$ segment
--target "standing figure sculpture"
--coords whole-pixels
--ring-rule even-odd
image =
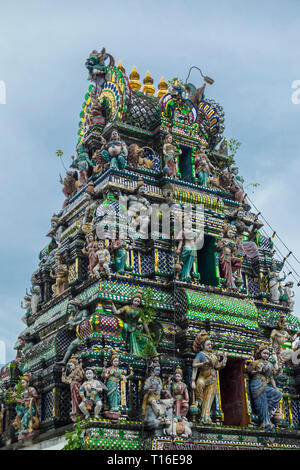
[[[234,273],[239,273],[243,262],[241,258],[237,256],[238,252],[238,247],[234,239],[234,232],[231,226],[229,225],[224,227],[222,236],[218,241],[216,245],[219,252],[220,250],[220,255],[219,259],[221,274],[225,278],[226,282],[226,287],[231,287],[236,288]]]
[[[135,230],[134,238],[148,239],[148,231],[150,222],[151,210],[151,205],[145,196],[145,185],[143,179],[139,178],[136,188],[133,194],[129,195],[128,200],[128,223],[130,224],[130,228]]]
[[[66,289],[68,276],[68,269],[67,265],[63,264],[62,259],[62,257],[60,253],[56,252],[55,263],[54,272],[52,269],[50,272],[50,278],[55,279],[55,283],[52,285],[52,289],[54,296],[56,296],[63,292]]]
[[[196,177],[199,185],[203,186],[207,186],[208,184],[208,178],[209,176],[215,168],[211,163],[208,157],[205,152],[205,147],[203,146],[197,146],[196,150],[196,154],[194,158],[195,174]]]
[[[273,260],[271,264],[271,268],[270,268],[266,277],[268,281],[269,290],[270,294],[270,301],[274,303],[279,303],[281,295],[280,284],[280,282],[284,281],[287,277],[285,273],[282,278],[279,278],[279,274],[277,271],[277,266],[275,260]]]
[[[94,372],[92,368],[87,368],[85,371],[85,376],[86,380],[80,388],[79,393],[81,399],[81,403],[79,404],[79,408],[84,415],[86,420],[90,418],[90,413],[94,407],[94,416],[96,419],[100,417],[100,413],[102,408],[102,402],[100,394],[105,390],[107,390],[106,386],[100,381],[96,379]]]
[[[39,422],[37,400],[38,396],[37,392],[35,388],[30,386],[31,374],[25,373],[21,379],[22,391],[19,398],[15,392],[13,395],[14,401],[17,403],[16,408],[16,417],[13,423],[13,427],[17,430],[18,440],[19,440],[29,436],[33,434],[35,430],[39,429]]]
[[[92,231],[91,231],[86,234],[86,243],[83,249],[82,248],[82,253],[88,256],[89,262],[89,271],[91,275],[93,275],[93,271],[97,264],[97,261],[96,252],[98,248],[98,244]]]
[[[176,178],[178,173],[177,160],[177,155],[181,155],[182,151],[177,149],[175,145],[172,143],[173,139],[171,134],[167,134],[165,138],[163,148],[164,162],[165,166],[164,170],[167,174],[168,177],[172,178]]]
[[[292,336],[286,331],[287,323],[286,318],[283,316],[278,320],[276,328],[272,329],[270,337],[273,351],[279,357],[282,348],[284,344],[288,341],[292,341]]]
[[[167,386],[171,394],[174,399],[174,412],[176,418],[186,416],[189,409],[189,395],[187,385],[183,381],[183,373],[181,367],[177,366],[173,377],[170,377]]]
[[[198,249],[202,248],[203,244],[204,236],[202,232],[198,233],[192,229],[192,219],[185,216],[184,221],[184,227],[180,231],[176,237],[179,242],[177,248],[176,253],[179,257],[179,261],[182,266],[179,276],[181,280],[186,282],[191,280],[191,272],[197,253]]]
[[[193,349],[197,354],[193,362],[192,381],[191,385],[193,393],[193,407],[201,408],[201,421],[205,424],[211,424],[211,409],[217,390],[217,370],[224,368],[227,362],[227,357],[226,353],[217,353],[213,352],[212,345],[210,338],[206,331],[202,330],[196,337],[193,345]]]
[[[104,241],[100,240],[98,243],[98,248],[94,255],[96,259],[96,264],[92,271],[95,276],[100,277],[104,272],[109,278],[111,277],[111,273],[109,265],[111,260],[109,251],[106,247],[105,249],[105,245]]]
[[[105,382],[107,389],[106,395],[107,395],[109,406],[109,413],[105,413],[107,417],[115,419],[119,417],[120,411],[121,401],[121,397],[119,389],[119,385],[122,380],[125,384],[129,378],[133,376],[133,370],[134,369],[130,368],[130,372],[128,376],[123,375],[119,367],[119,357],[114,352],[111,357],[110,364],[108,368],[105,360],[102,376]]]
[[[111,140],[106,143],[106,147],[101,153],[105,161],[110,163],[110,168],[116,169],[120,170],[125,168],[126,164],[126,158],[128,154],[128,149],[126,143],[122,141],[117,131],[114,129],[111,133]]]
[[[67,171],[64,179],[62,179],[61,174],[59,180],[63,187],[62,191],[66,198],[63,204],[62,209],[66,206],[69,201],[69,200],[73,198],[77,192],[78,186],[78,176],[77,171]]]
[[[247,368],[250,378],[250,391],[255,407],[256,412],[260,419],[260,423],[261,427],[267,430],[272,430],[275,426],[271,421],[272,418],[278,420],[277,408],[282,396],[281,392],[276,387],[274,377],[280,373],[282,369],[278,365],[277,361],[272,361],[268,344],[262,343],[255,352],[254,359],[248,364]]]
[[[112,246],[113,251],[114,249],[115,257],[115,266],[117,273],[123,275],[125,274],[127,255],[127,248],[126,235],[124,232],[119,234],[119,239],[113,241]]]
[[[73,422],[76,422],[76,419],[79,413],[79,407],[81,400],[79,391],[84,378],[84,372],[81,361],[74,356],[72,356],[67,365],[62,371],[61,381],[66,384],[70,385],[71,398],[71,402],[72,408],[70,414],[70,416]]]

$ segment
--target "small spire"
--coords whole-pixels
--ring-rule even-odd
[[[148,71],[143,81],[144,85],[142,91],[145,93],[149,95],[153,95],[155,92],[155,88],[153,85],[153,80],[149,72],[150,71]]]
[[[131,88],[135,90],[139,90],[141,87],[141,83],[139,80],[140,76],[137,71],[135,66],[134,65],[131,73],[129,77],[130,79],[129,84]]]
[[[159,91],[157,93],[157,97],[161,98],[163,96],[168,92],[168,86],[164,78],[165,77],[161,77],[160,81],[158,85],[158,89]]]
[[[117,66],[121,71],[122,72],[125,74],[125,69],[123,65],[121,60],[120,60]]]

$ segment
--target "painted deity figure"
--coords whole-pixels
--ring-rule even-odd
[[[118,274],[124,275],[125,273],[127,257],[127,247],[126,234],[122,231],[119,235],[119,239],[113,241],[112,246],[113,251],[114,249],[115,257],[115,267]]]
[[[96,216],[96,212],[99,205],[99,201],[97,198],[97,193],[95,193],[94,187],[94,183],[89,181],[88,186],[88,187],[85,192],[86,196],[87,204],[85,208],[84,213],[82,219],[80,223],[80,230],[85,234],[91,231],[92,230],[94,221]]]
[[[208,157],[205,152],[205,147],[203,146],[197,146],[196,150],[196,154],[194,158],[195,175],[198,181],[198,184],[202,186],[207,186],[208,184],[208,178],[215,168],[211,163]]]
[[[63,187],[62,191],[66,198],[63,204],[62,208],[63,208],[67,205],[68,201],[74,197],[77,192],[78,186],[78,176],[77,171],[67,171],[64,179],[63,180],[61,175],[59,180]]]
[[[282,304],[287,306],[290,310],[293,310],[295,302],[291,299],[295,296],[295,293],[292,289],[294,285],[293,281],[288,281],[288,282],[284,284],[283,291],[283,293],[280,299],[280,300]]]
[[[270,338],[271,340],[273,350],[277,356],[279,356],[281,349],[286,342],[292,340],[292,336],[288,333],[286,329],[287,327],[287,323],[286,318],[283,316],[278,320],[276,328],[274,328],[271,332]]]
[[[93,269],[92,273],[98,277],[102,276],[101,275],[101,273],[105,273],[109,278],[111,277],[111,273],[109,265],[111,260],[109,249],[105,248],[105,243],[101,239],[98,243],[98,247],[96,252],[95,250],[95,257],[97,262],[94,268]]]
[[[73,162],[71,166],[73,168],[77,169],[79,172],[79,177],[77,185],[78,192],[79,191],[85,187],[88,183],[88,172],[93,169],[93,162],[90,160],[88,152],[85,148],[85,147],[81,145],[82,146],[79,145],[76,150],[77,152],[77,156],[76,158],[72,157],[73,158]]]
[[[224,227],[222,237],[218,241],[216,245],[217,249],[220,253],[219,259],[220,267],[221,272],[226,281],[226,287],[231,287],[236,288],[235,282],[235,278],[234,273],[239,273],[243,262],[241,258],[237,256],[238,252],[238,247],[234,239],[234,232],[231,226],[228,225]]]
[[[256,412],[259,417],[261,427],[267,430],[271,430],[275,427],[271,420],[275,418],[277,414],[277,408],[282,396],[281,392],[276,387],[274,377],[280,374],[281,369],[278,365],[277,361],[272,361],[268,344],[262,343],[255,352],[254,359],[248,364],[247,368],[250,378],[250,391],[255,407]]]
[[[144,417],[149,406],[151,408],[155,416],[159,416],[160,412],[159,406],[158,406],[163,386],[162,379],[160,378],[160,374],[161,370],[159,365],[155,365],[155,366],[151,368],[150,375],[145,381],[144,388],[144,394],[142,406],[142,413]]]
[[[89,126],[95,125],[98,124],[104,125],[105,123],[105,118],[103,115],[103,110],[101,105],[99,101],[99,94],[98,96],[95,90],[93,90],[90,95],[91,101],[90,106],[88,112],[87,121]]]
[[[61,255],[57,252],[56,255],[54,272],[52,269],[50,272],[50,277],[55,280],[55,282],[52,286],[52,290],[55,296],[59,295],[61,293],[65,290],[67,282],[68,274],[68,269],[67,265],[63,264]]]
[[[85,371],[85,375],[86,381],[80,386],[79,393],[81,400],[79,408],[84,415],[85,419],[89,419],[91,413],[94,407],[94,417],[99,418],[102,407],[102,403],[101,394],[104,390],[107,390],[106,386],[99,380],[95,379],[95,375],[93,369],[87,368]]]
[[[176,253],[179,257],[179,260],[182,266],[179,276],[181,280],[186,282],[191,280],[191,273],[195,259],[197,255],[197,249],[200,249],[203,245],[203,233],[198,233],[193,230],[191,217],[184,217],[184,225],[176,237],[179,241]]]
[[[28,322],[31,315],[31,296],[27,293],[27,289],[26,291],[26,295],[24,297],[24,301],[21,301],[21,308],[25,310],[25,314],[23,315],[22,320],[27,326],[28,324]]]
[[[128,154],[128,150],[127,146],[124,141],[122,141],[117,131],[113,130],[111,134],[111,139],[106,145],[106,149],[102,150],[101,154],[106,162],[110,162],[110,168],[117,169],[121,170],[125,168],[126,164],[126,158]]]
[[[15,392],[13,395],[15,403],[17,403],[16,408],[16,417],[13,423],[13,427],[16,429],[19,440],[33,434],[35,430],[39,429],[39,422],[37,400],[38,396],[37,392],[35,388],[30,386],[31,375],[26,373],[22,376],[21,383],[23,390],[18,398]]]
[[[136,232],[136,238],[148,239],[148,230],[150,221],[151,211],[151,206],[149,201],[145,197],[145,185],[143,179],[139,178],[134,194],[129,195],[128,200],[128,220],[131,229],[132,227]]]
[[[232,193],[235,199],[235,200],[240,202],[244,200],[245,195],[243,187],[244,180],[243,177],[239,176],[238,173],[239,169],[237,167],[233,167],[230,169],[231,179],[230,192]]]
[[[163,169],[169,174],[167,175],[171,178],[176,178],[178,173],[177,162],[177,155],[181,155],[182,151],[177,149],[177,147],[172,143],[173,139],[171,134],[167,134],[164,141],[163,150],[165,168]]]
[[[110,411],[115,412],[119,412],[121,404],[121,397],[119,389],[119,385],[122,380],[125,384],[129,378],[133,376],[133,371],[130,367],[130,373],[126,376],[122,373],[119,367],[119,358],[116,354],[112,354],[109,367],[107,367],[107,363],[105,360],[102,374],[102,378],[104,379],[107,389],[106,393],[108,400]]]
[[[170,391],[171,395],[174,399],[174,407],[175,417],[181,417],[186,416],[189,409],[189,395],[187,385],[183,381],[183,373],[181,367],[177,366],[173,377],[170,377],[167,386]]]
[[[275,303],[279,303],[281,295],[280,284],[280,282],[284,281],[286,279],[286,275],[284,274],[282,278],[279,277],[279,273],[277,271],[276,263],[274,259],[271,264],[271,267],[266,277],[268,281],[269,290],[270,294],[270,298],[271,302]]]
[[[153,355],[157,354],[155,347],[150,339],[151,337],[148,325],[146,321],[142,320],[141,315],[142,314],[141,310],[142,296],[140,292],[137,292],[133,297],[130,304],[124,306],[119,309],[118,310],[112,301],[111,304],[113,314],[120,317],[123,321],[123,326],[121,332],[122,337],[128,346],[131,353],[138,356],[142,357],[146,348],[150,351],[152,350]],[[146,333],[146,335],[138,328],[141,322]]]
[[[88,256],[89,262],[89,271],[92,275],[93,273],[93,269],[96,267],[97,263],[96,252],[98,248],[98,244],[92,231],[91,231],[86,234],[86,242],[84,247],[81,252],[87,256]]]
[[[80,393],[79,393],[81,385],[84,379],[84,371],[82,367],[82,362],[74,356],[72,356],[67,365],[66,368],[63,368],[61,378],[62,382],[67,384],[70,386],[71,398],[71,402],[72,408],[70,414],[70,416],[73,422],[76,422],[76,419],[79,413],[79,407],[81,400]]]
[[[205,424],[211,424],[211,409],[217,390],[217,371],[225,367],[227,362],[227,357],[226,353],[215,353],[212,348],[212,343],[209,336],[205,330],[202,330],[195,338],[193,346],[193,350],[197,353],[193,362],[192,381],[191,385],[193,393],[193,403],[201,409],[201,421]]]

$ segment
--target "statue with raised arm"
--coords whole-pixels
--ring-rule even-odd
[[[165,138],[163,146],[164,164],[165,165],[164,170],[167,174],[168,177],[172,178],[176,178],[178,173],[177,159],[177,155],[181,155],[182,151],[177,149],[177,147],[172,143],[173,139],[171,134],[167,134]]]
[[[226,281],[226,287],[231,287],[236,288],[235,279],[236,275],[234,273],[239,274],[243,261],[241,257],[237,256],[239,253],[239,248],[234,238],[234,231],[232,225],[226,225],[223,230],[223,233],[221,237],[217,242],[216,246],[218,251],[220,252],[219,261],[221,274]]]
[[[215,168],[211,163],[209,159],[209,158],[205,152],[205,147],[200,145],[196,147],[196,153],[194,157],[194,161],[195,175],[197,179],[198,184],[202,186],[207,186],[208,184],[208,178],[211,173],[215,170]]]
[[[192,381],[191,386],[193,394],[193,406],[198,407],[198,410],[201,410],[201,421],[205,424],[212,424],[211,413],[211,409],[217,390],[217,371],[225,367],[227,362],[227,357],[226,353],[215,353],[212,348],[212,343],[208,334],[204,329],[195,338],[193,346],[193,350],[197,353],[193,362]]]

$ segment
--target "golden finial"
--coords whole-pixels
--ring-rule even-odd
[[[135,66],[134,65],[131,73],[129,77],[130,79],[129,84],[131,88],[135,90],[139,90],[141,87],[141,83],[139,80],[140,76],[137,71]]]
[[[123,65],[121,60],[120,60],[117,66],[121,71],[122,72],[125,74],[125,69]]]
[[[157,97],[161,98],[163,96],[168,92],[168,86],[164,78],[165,77],[161,77],[160,81],[158,85],[158,89],[159,91],[157,93]]]
[[[153,85],[153,80],[149,72],[150,71],[148,71],[143,81],[144,85],[142,91],[145,93],[149,95],[153,95],[155,92],[155,88]]]

